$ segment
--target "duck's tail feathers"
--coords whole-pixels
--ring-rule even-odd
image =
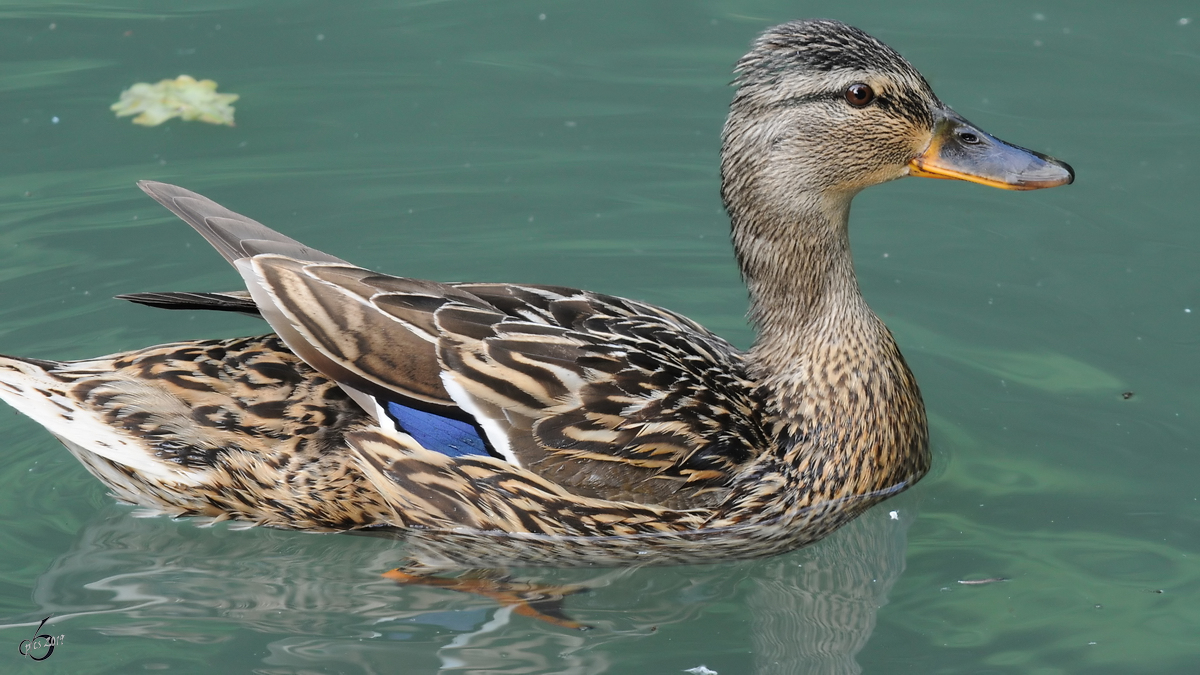
[[[233,291],[231,292],[149,292],[117,295],[116,298],[156,308],[176,310],[204,310],[238,312],[254,316],[262,316],[260,311],[248,292],[244,291]]]
[[[252,219],[232,211],[201,195],[177,186],[151,181],[138,181],[138,187],[193,227],[231,264],[242,259],[266,253],[283,255],[303,261],[342,263],[346,261],[307,246],[273,230]]]
[[[48,370],[60,366],[60,362],[56,361],[4,355],[0,355],[0,359],[4,359],[24,363],[42,370]],[[3,381],[0,379],[0,387],[3,387]],[[1,377],[3,372],[0,372]],[[0,388],[1,393],[3,388]]]
[[[182,484],[194,484],[198,478],[195,474],[156,457],[147,448],[146,441],[103,419],[99,412],[81,403],[74,391],[74,379],[65,375],[93,369],[98,373],[112,366],[109,361],[102,359],[91,362],[65,363],[0,355],[0,399],[40,424],[63,442],[92,473],[122,494],[117,495],[129,502],[136,491],[123,491],[122,486],[133,473],[151,480]]]

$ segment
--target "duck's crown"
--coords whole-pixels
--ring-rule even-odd
[[[928,85],[918,71],[894,50],[863,31],[838,21],[823,19],[813,19],[789,22],[774,27],[761,34],[753,43],[751,51],[739,60],[736,67],[736,85],[772,84],[778,81],[783,74],[791,72],[829,72],[839,70],[873,71],[891,74],[921,83],[928,90]]]

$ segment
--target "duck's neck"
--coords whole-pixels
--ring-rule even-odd
[[[889,331],[867,306],[860,293],[853,269],[847,230],[850,195],[841,200],[815,194],[810,198],[791,196],[787,211],[767,212],[730,205],[736,251],[751,294],[751,315],[759,334],[748,356],[752,373],[766,406],[767,422],[775,439],[774,449],[763,458],[784,473],[796,474],[780,483],[802,487],[786,501],[794,507],[911,484],[927,470],[929,462],[925,416],[917,386]]]
[[[840,198],[816,194],[791,199],[789,212],[733,211],[735,249],[751,296],[751,318],[759,333],[749,355],[755,376],[773,397],[795,397],[820,382],[821,373],[813,368],[852,359],[860,367],[871,368],[878,359],[887,357],[895,350],[889,334],[867,306],[859,291],[849,246],[847,223],[851,196]],[[789,401],[778,407],[783,411],[796,408]],[[794,410],[808,415],[813,411]]]

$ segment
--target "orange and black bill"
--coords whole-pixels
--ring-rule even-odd
[[[1070,184],[1074,179],[1074,171],[1068,164],[1043,154],[1006,143],[988,134],[947,108],[939,111],[933,137],[927,149],[909,163],[910,175],[947,179],[958,179],[1011,190],[1032,190]]]

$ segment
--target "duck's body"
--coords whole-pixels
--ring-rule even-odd
[[[447,561],[465,564],[518,560],[556,564],[744,557],[774,553],[819,539],[878,500],[915,483],[929,468],[926,421],[917,386],[888,330],[864,303],[853,274],[846,225],[851,197],[868,185],[910,174],[940,175],[1027,189],[1070,182],[1069,167],[987,137],[937,101],[920,75],[890,49],[858,30],[833,22],[795,22],[768,31],[739,65],[739,90],[724,133],[723,191],[759,337],[747,353],[678,314],[639,302],[572,289],[508,284],[445,284],[380,275],[305,246],[180,187],[144,182],[142,188],[202,233],[240,271],[250,293],[131,295],[131,299],[158,306],[259,312],[279,336],[181,343],[77,363],[0,358],[0,396],[50,429],[121,499],[171,513],[311,530],[400,528]]]

